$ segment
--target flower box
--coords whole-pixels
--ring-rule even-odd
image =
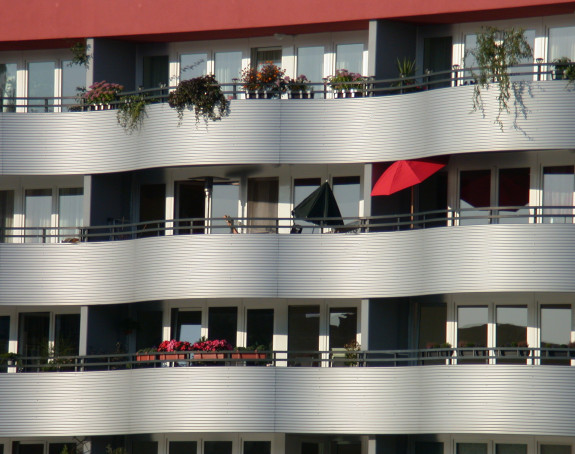
[[[138,354],[136,358],[138,362],[139,361],[152,361],[156,359],[156,354]]]
[[[186,354],[184,353],[175,353],[169,352],[167,353],[163,353],[159,354],[159,358],[160,360],[169,361],[181,360],[186,359]]]
[[[194,355],[194,359],[205,360],[225,359],[226,355],[226,353],[222,352],[195,352]]]
[[[265,353],[253,352],[234,352],[230,355],[232,359],[245,360],[249,360],[266,359],[266,355]]]

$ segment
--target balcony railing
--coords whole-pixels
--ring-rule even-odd
[[[118,223],[111,221],[110,225],[98,226],[54,227],[8,227],[0,228],[0,242],[11,243],[74,243],[90,241],[117,241],[156,236],[194,234],[217,234],[221,233],[238,234],[290,234],[309,233],[332,234],[352,234],[410,230],[467,225],[502,224],[573,224],[575,220],[575,206],[495,206],[454,210],[438,210],[401,214],[361,217],[325,218],[262,218],[258,217],[188,218],[149,221],[134,223]],[[334,225],[336,220],[342,225]]]
[[[454,65],[452,69],[399,78],[377,80],[370,76],[359,82],[345,82],[346,90],[333,90],[327,78],[321,81],[308,84],[309,91],[303,92],[285,92],[280,97],[287,99],[303,99],[354,98],[411,93],[441,88],[476,84],[479,68],[464,68]],[[114,109],[123,101],[119,100],[108,104],[97,105],[84,103],[80,96],[64,97],[0,97],[0,112],[50,112],[104,110]],[[557,71],[553,63],[537,62],[510,67],[511,81],[521,82],[562,79],[562,72]],[[278,96],[263,91],[247,94],[238,78],[231,83],[222,84],[223,91],[231,99],[270,99]],[[166,103],[169,93],[175,86],[163,87],[122,93],[124,95],[143,94],[151,103]],[[561,66],[575,65],[575,62],[563,64]]]
[[[272,351],[162,352],[74,356],[54,356],[16,357],[8,360],[0,358],[0,372],[18,373],[35,372],[80,372],[103,371],[163,367],[186,367],[215,365],[224,366],[313,367],[396,367],[440,365],[486,364],[562,365],[566,366],[575,365],[575,347],[558,346],[545,348],[501,347],[490,348],[482,347],[413,349],[407,350],[356,350],[336,349],[328,351]]]

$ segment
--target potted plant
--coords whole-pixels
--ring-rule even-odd
[[[255,346],[241,347],[236,347],[235,351],[231,355],[231,359],[251,360],[255,360],[266,359],[267,355],[266,353],[261,353],[267,350],[264,345],[253,345]]]
[[[352,341],[344,345],[345,351],[345,359],[348,360],[344,362],[345,366],[352,367],[358,366],[359,351],[361,351],[361,346],[356,340],[352,340]]]
[[[83,103],[92,106],[92,110],[106,110],[111,108],[113,103],[119,100],[119,95],[124,88],[122,85],[114,83],[110,83],[105,81],[96,82],[90,86],[88,90],[82,94]]]
[[[246,96],[248,99],[259,98],[264,98],[268,99],[275,98],[279,98],[286,89],[286,81],[284,80],[285,70],[270,62],[267,62],[259,69],[252,67],[245,68],[242,72],[241,82],[243,83],[243,87],[246,91]]]
[[[149,348],[144,348],[137,351],[136,356],[136,360],[139,361],[152,361],[156,359],[158,350],[156,347],[147,347]]]
[[[187,355],[183,352],[191,351],[192,349],[190,342],[174,340],[176,339],[171,340],[165,340],[158,346],[157,351],[163,353],[159,355],[159,360],[166,360],[171,361],[185,359]]]
[[[119,125],[122,126],[127,133],[131,134],[140,128],[146,115],[146,107],[151,101],[142,93],[124,96],[120,98],[118,106],[117,119]]]
[[[365,79],[358,73],[351,72],[346,69],[338,69],[334,76],[330,76],[327,78],[331,88],[333,90],[335,97],[340,98],[353,96],[358,97],[362,96],[363,92],[363,86]]]
[[[310,82],[305,75],[301,75],[296,78],[285,77],[285,80],[288,92],[288,96],[292,99],[304,99],[313,98],[313,92],[310,93],[308,84]]]
[[[510,80],[509,68],[519,64],[526,59],[532,57],[532,50],[522,29],[514,29],[502,30],[492,27],[486,27],[482,32],[477,34],[477,47],[466,52],[474,56],[479,67],[479,74],[471,73],[475,80],[473,99],[473,110],[484,110],[480,91],[484,88],[488,89],[491,83],[497,84],[499,92],[497,99],[499,108],[495,121],[503,131],[503,124],[501,118],[502,111],[509,112],[508,103],[511,97],[511,88],[515,83]]]
[[[396,62],[398,74],[401,79],[398,83],[397,86],[401,87],[403,92],[415,91],[419,88],[414,86],[416,82],[414,78],[416,71],[416,61],[406,57],[401,60],[397,58]]]
[[[194,359],[206,360],[217,359],[225,359],[227,352],[233,350],[232,345],[226,340],[217,340],[219,339],[210,340],[203,337],[192,345],[190,350],[194,351]]]
[[[206,75],[187,80],[181,81],[175,90],[169,94],[168,99],[169,106],[177,110],[179,125],[182,123],[184,111],[193,109],[197,124],[202,116],[207,125],[208,120],[216,121],[221,119],[229,114],[229,106],[230,102],[223,92],[220,85],[213,75]]]
[[[13,353],[10,352],[6,353],[0,354],[0,365],[4,364],[5,365],[9,367],[12,367],[17,366],[20,360],[20,355],[16,353]]]

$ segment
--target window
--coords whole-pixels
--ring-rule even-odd
[[[495,449],[495,454],[527,454],[527,445],[523,444],[496,444]]]
[[[233,52],[215,52],[215,77],[222,86],[222,90],[230,92],[234,88],[230,85],[233,81],[235,79],[239,78],[242,68],[242,53],[238,51]]]
[[[359,205],[361,197],[360,190],[360,176],[352,176],[350,177],[333,177],[333,190],[334,196],[339,206],[342,217],[348,217],[355,218],[359,216]]]
[[[247,333],[246,346],[248,347],[252,346],[256,347],[262,345],[270,352],[273,348],[274,315],[274,309],[247,309],[247,324],[246,329]]]
[[[571,340],[571,305],[542,305],[540,316],[540,346],[544,349],[551,349],[559,347],[565,347]],[[541,361],[542,364],[556,364],[558,365],[569,364],[569,359],[560,359],[546,358]],[[546,354],[547,356],[551,357],[563,355],[563,353],[556,354],[551,350],[546,352],[542,352],[542,356]]]
[[[207,74],[207,69],[208,57],[207,53],[194,53],[190,54],[182,54],[180,58],[180,80],[186,80],[205,75]]]
[[[519,208],[529,206],[530,178],[530,168],[512,168],[510,169],[500,169],[498,181],[498,206],[505,207],[514,207],[508,210],[500,210],[498,214],[501,216],[498,220],[499,223],[529,223],[529,208]]]
[[[306,199],[313,192],[320,187],[321,183],[321,178],[302,178],[300,179],[294,179],[294,185],[293,206],[294,208]],[[313,223],[298,219],[297,224],[304,226],[316,226]],[[321,229],[317,228],[309,228],[304,230],[304,233],[319,233]]]
[[[61,188],[59,191],[59,200],[58,204],[59,208],[58,225],[61,240],[72,237],[79,237],[81,233],[79,227],[83,226],[83,188]]]
[[[346,69],[351,72],[363,74],[363,44],[339,44],[336,49],[336,69]]]
[[[78,104],[75,98],[79,88],[86,88],[86,67],[82,65],[71,65],[71,61],[62,61],[62,84],[61,93],[63,98],[62,101],[62,110],[67,111],[71,105]]]
[[[28,98],[38,98],[29,100],[29,105],[28,112],[51,112],[54,110],[53,106],[54,102],[55,72],[55,61],[49,61],[47,62],[31,62],[28,66]]]
[[[30,189],[25,191],[25,228],[26,242],[35,243],[42,243],[50,241],[50,232],[52,208],[52,189]]]
[[[243,454],[271,454],[271,441],[244,441],[244,445]]]
[[[271,63],[281,68],[282,60],[282,51],[281,47],[270,47],[268,48],[257,48],[252,50],[252,60],[253,64],[259,71],[266,64]]]
[[[421,349],[428,348],[429,345],[442,345],[445,341],[446,335],[447,313],[447,308],[446,304],[426,305],[420,305],[419,316],[419,331],[418,348]]]
[[[567,57],[573,61],[575,60],[575,26],[571,26],[569,27],[564,27],[550,28],[549,33],[549,52],[548,61],[551,62],[556,59],[563,57]]]
[[[346,345],[356,341],[357,333],[357,308],[330,308],[329,315],[329,337],[330,349],[343,349]]]
[[[232,454],[233,445],[233,441],[204,441],[204,454]]]
[[[543,206],[555,207],[543,209],[543,223],[573,223],[573,193],[575,189],[575,170],[573,166],[560,166],[558,167],[545,167],[543,171]],[[556,208],[562,206],[570,208]]]
[[[465,51],[464,58],[464,68],[477,68],[477,61],[475,57],[471,52],[475,50],[477,46],[477,35],[475,34],[465,35],[465,40],[464,47]],[[471,76],[468,72],[465,76]]]
[[[208,313],[208,337],[213,340],[213,339],[226,340],[233,346],[237,346],[237,307],[210,307]]]
[[[496,346],[505,348],[510,347],[525,347],[527,344],[527,322],[528,314],[527,307],[523,306],[498,306],[496,309]],[[504,359],[500,358],[496,361],[499,363],[521,363],[525,364],[527,360],[521,359],[508,359],[507,356],[515,356],[522,355],[521,352],[509,350],[502,350],[500,356],[507,357]]]
[[[15,112],[16,99],[12,99],[17,96],[17,67],[16,63],[0,63],[0,112]]]
[[[211,200],[211,218],[213,219],[211,222],[212,228],[211,233],[221,234],[224,233],[230,233],[230,229],[228,227],[224,216],[236,217],[238,213],[239,195],[239,182],[235,181],[225,183],[218,183],[213,185]]]
[[[488,454],[488,445],[484,443],[457,443],[456,454]]]
[[[540,447],[540,454],[570,454],[572,453],[571,446],[569,445],[562,445],[546,444],[542,444]]]
[[[458,347],[468,349],[475,347],[485,348],[488,344],[488,306],[461,306],[458,307],[457,342]],[[459,355],[464,356],[459,361],[467,363],[485,363],[485,359],[476,359],[476,357],[484,356],[486,351],[479,349],[477,350],[461,350]]]
[[[11,240],[10,236],[13,232],[9,229],[13,226],[14,206],[14,191],[8,190],[0,190],[0,242],[10,242]]]
[[[202,318],[202,312],[198,310],[191,310],[173,309],[172,314],[172,329],[173,337],[178,340],[193,343],[201,338]]]
[[[474,208],[486,207],[490,206],[491,190],[491,170],[470,170],[470,171],[460,171],[460,180],[459,203],[461,211],[459,221],[460,225],[468,225],[489,224],[488,212],[484,211],[474,210]]]
[[[312,82],[321,82],[323,77],[323,68],[324,48],[321,46],[315,46],[311,47],[301,47],[297,49],[297,72],[296,77],[304,75]]]
[[[170,441],[169,446],[169,454],[197,454],[197,441]]]
[[[313,358],[316,356],[312,353],[304,353],[311,351],[319,351],[319,345],[320,313],[320,307],[316,305],[311,306],[288,306],[288,349],[290,352],[290,359],[293,358],[292,365],[301,365],[308,366],[312,364],[307,358]]]

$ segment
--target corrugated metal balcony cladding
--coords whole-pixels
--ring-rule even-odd
[[[0,436],[60,436],[176,432],[262,432],[372,434],[387,433],[476,433],[575,436],[575,367],[499,365],[461,365],[389,368],[180,367],[85,373],[0,374]]]
[[[196,124],[192,113],[186,114],[183,125],[179,128],[175,112],[166,105],[151,105],[141,132],[127,135],[117,123],[115,110],[77,113],[0,114],[0,174],[91,174],[157,167],[214,164],[249,164],[377,162],[447,154],[495,151],[559,149],[575,148],[575,90],[567,88],[565,81],[546,81],[522,85],[523,110],[511,101],[511,112],[502,116],[504,130],[494,123],[497,113],[496,89],[484,90],[485,114],[472,111],[472,87],[468,86],[401,95],[358,99],[268,100],[232,100],[230,117],[218,122]]]
[[[370,298],[466,292],[575,292],[575,225],[530,224],[452,227],[410,231],[362,234],[240,235],[180,235],[101,243],[57,244],[0,244],[0,305],[75,305],[110,304],[154,300],[184,298]]]

